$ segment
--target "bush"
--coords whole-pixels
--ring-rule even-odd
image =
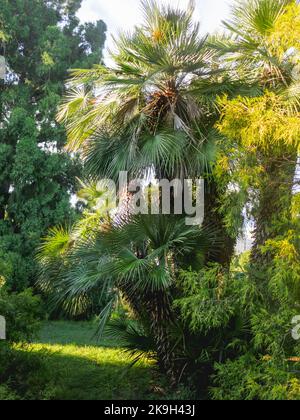
[[[44,399],[46,395],[50,395],[49,386],[51,389],[50,373],[47,368],[46,357],[45,353],[34,354],[27,350],[25,346],[17,347],[13,343],[17,343],[30,341],[38,331],[40,325],[39,320],[42,314],[40,298],[33,296],[32,290],[27,290],[21,293],[8,293],[4,287],[0,287],[0,314],[6,318],[7,341],[0,342],[0,400]]]
[[[53,374],[48,367],[48,354],[44,350],[37,353],[33,353],[30,349],[25,346],[21,347],[12,347],[5,343],[1,343],[0,348],[0,400],[45,400],[52,399],[55,387]]]
[[[39,321],[42,315],[41,302],[39,298],[33,295],[31,288],[19,294],[15,293],[8,293],[4,288],[0,288],[0,314],[6,318],[7,340],[10,342],[22,342],[31,340],[38,330],[40,325]]]
[[[0,385],[0,401],[13,400],[19,400],[20,398],[5,385]]]
[[[280,366],[270,358],[266,358],[258,359],[254,356],[248,354],[238,359],[221,364],[215,365],[216,373],[214,377],[215,386],[211,391],[212,399],[217,400],[300,400],[300,380],[288,371],[288,364],[284,363]]]

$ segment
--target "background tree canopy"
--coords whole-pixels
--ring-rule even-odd
[[[106,37],[106,25],[101,20],[95,24],[81,25],[75,14],[81,6],[81,0],[54,1],[32,0],[3,0],[0,4],[0,21],[1,27],[0,54],[5,56],[7,63],[7,75],[5,82],[0,81],[0,257],[0,275],[4,276],[10,288],[14,290],[21,290],[34,283],[36,271],[34,255],[40,240],[50,226],[73,221],[76,214],[70,203],[70,196],[74,193],[75,179],[80,173],[80,166],[76,158],[63,152],[66,139],[64,127],[56,124],[56,111],[64,91],[64,85],[70,68],[87,68],[101,62],[103,49]]]

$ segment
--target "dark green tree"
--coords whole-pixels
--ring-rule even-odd
[[[0,0],[0,55],[5,55],[7,66],[6,80],[0,82],[0,271],[0,275],[4,276],[9,287],[14,290],[20,290],[34,282],[36,266],[34,262],[34,252],[41,238],[50,226],[73,220],[75,213],[70,203],[70,197],[73,192],[76,179],[80,172],[80,166],[76,158],[68,156],[64,151],[66,137],[64,128],[56,123],[57,106],[64,92],[65,82],[70,68],[89,68],[93,65],[102,61],[102,52],[105,41],[106,24],[101,20],[95,24],[80,24],[76,14],[81,5],[81,0],[50,1],[40,0]]]

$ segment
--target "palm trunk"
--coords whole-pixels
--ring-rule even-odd
[[[172,311],[168,295],[163,291],[154,294],[148,302],[148,309],[150,317],[150,324],[151,334],[153,335],[156,346],[156,349],[160,370],[166,373],[170,380],[172,385],[176,384],[178,380],[178,370],[176,364],[176,357],[170,335],[170,327],[173,318]]]
[[[297,155],[294,153],[274,159],[267,158],[264,166],[265,174],[262,180],[260,188],[258,192],[258,204],[254,211],[255,226],[254,235],[254,242],[251,254],[251,260],[253,264],[260,264],[268,262],[269,256],[261,251],[267,241],[285,233],[291,218],[291,208],[293,192],[293,187],[295,175],[295,170],[297,162]]]
[[[155,345],[154,349],[157,355],[157,359],[160,370],[169,377],[171,384],[176,384],[178,379],[178,370],[176,367],[176,359],[170,334],[170,326],[174,318],[168,294],[164,291],[149,293],[128,293],[128,290],[124,289],[122,291],[127,298],[132,310],[149,331],[153,339]]]

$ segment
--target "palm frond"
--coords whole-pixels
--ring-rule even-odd
[[[166,159],[166,172],[182,173],[188,166],[188,156],[182,159],[184,165],[179,165],[178,155],[183,148],[183,130],[189,143],[196,143],[189,127],[191,123],[209,115],[213,100],[202,107],[204,101],[198,100],[202,93],[204,98],[206,93],[198,91],[198,98],[189,94],[189,88],[194,79],[203,79],[203,83],[223,71],[211,69],[216,57],[216,51],[208,46],[206,36],[200,37],[199,25],[193,19],[194,1],[185,11],[178,8],[159,6],[155,1],[144,1],[143,6],[145,23],[133,33],[121,33],[115,41],[115,47],[111,55],[115,65],[111,69],[97,66],[90,70],[72,70],[70,84],[73,90],[78,85],[80,100],[72,91],[61,109],[59,118],[67,124],[70,150],[80,150],[86,162],[87,168],[94,174],[115,178],[115,174],[121,170],[132,171],[135,175],[154,166],[158,167]],[[166,136],[164,132],[165,128],[179,132]],[[85,98],[85,91],[89,92],[89,99]],[[152,136],[153,141],[145,141]]]
[[[232,7],[232,18],[228,22],[224,22],[225,27],[235,34],[239,36],[246,33],[249,34],[264,36],[272,30],[277,19],[284,11],[285,6],[289,3],[289,0],[236,0]]]
[[[120,318],[110,321],[106,328],[105,332],[105,336],[112,339],[116,341],[121,348],[128,354],[130,358],[133,358],[133,362],[131,366],[136,363],[145,358],[149,359],[155,357],[155,344],[152,339],[150,335],[146,333],[142,325],[136,321],[125,319]]]

